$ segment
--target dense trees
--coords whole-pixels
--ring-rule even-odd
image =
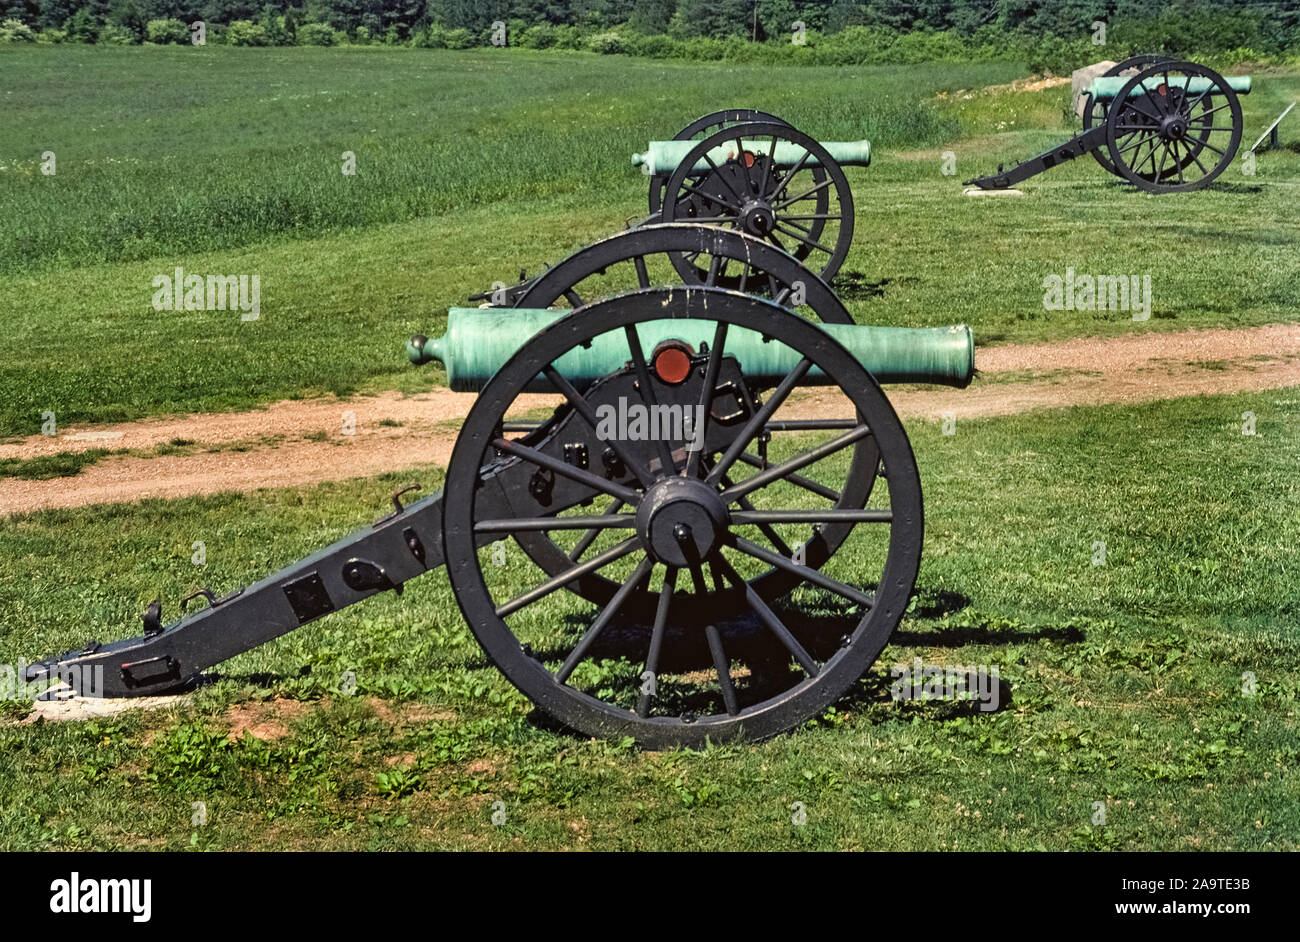
[[[795,21],[826,35],[857,26],[897,33],[950,31],[965,42],[990,29],[1002,36],[1053,37],[1066,42],[1087,40],[1097,19],[1105,22],[1110,33],[1160,42],[1166,47],[1251,48],[1270,53],[1300,46],[1300,0],[0,0],[0,20],[15,20],[36,31],[57,30],[68,40],[95,41],[102,31],[120,41],[148,41],[151,23],[204,21],[222,32],[235,23],[242,42],[294,43],[302,25],[318,24],[311,36],[326,26],[337,40],[404,42],[431,29],[480,37],[497,19],[509,23],[514,37],[534,26],[534,44],[546,48],[556,36],[587,36],[614,29],[631,36],[665,35],[678,42],[696,39],[771,39],[789,34]]]

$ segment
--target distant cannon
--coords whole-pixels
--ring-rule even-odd
[[[703,116],[682,129],[672,140],[650,142],[645,150],[633,155],[633,164],[649,177],[649,216],[631,224],[635,227],[666,223],[699,223],[736,229],[784,250],[826,281],[832,280],[847,256],[854,232],[854,203],[843,166],[869,166],[872,146],[866,141],[819,143],[772,114],[748,109],[730,109]],[[710,284],[751,293],[767,292],[766,279],[751,265],[746,275],[735,270],[712,274],[688,253],[673,256],[672,263],[684,284]],[[517,306],[533,280],[521,272],[520,282],[469,296],[496,306]]]
[[[1226,78],[1203,66],[1156,56],[1141,56],[1121,62],[1091,84],[1084,107],[1084,131],[1071,140],[1007,170],[965,182],[985,190],[1005,189],[1064,162],[1090,153],[1107,170],[1149,192],[1157,194],[1195,190],[1208,186],[1230,165],[1240,144],[1244,124],[1238,96],[1251,92],[1250,76]]]

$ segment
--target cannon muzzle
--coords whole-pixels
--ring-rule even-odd
[[[416,335],[407,344],[407,354],[416,365],[436,360],[444,364],[452,390],[479,392],[506,361],[535,333],[571,312],[563,309],[501,309],[451,308],[446,333],[437,339]],[[839,324],[817,325],[847,348],[880,383],[927,383],[965,387],[974,375],[974,348],[972,330],[966,325],[932,328],[905,328]],[[758,385],[775,385],[798,363],[799,355],[790,348],[755,331],[737,327],[730,330],[725,350],[738,361],[745,376]],[[578,387],[624,368],[631,357],[623,331],[611,331],[595,339],[589,348],[572,350],[554,364],[561,374]],[[715,323],[699,318],[666,318],[642,323],[637,331],[647,360],[663,340],[683,340],[697,352],[713,338]],[[540,374],[526,390],[532,392],[555,392],[549,381]],[[806,385],[824,384],[825,377],[815,368],[804,377]]]
[[[700,141],[651,141],[646,152],[632,155],[632,163],[651,175],[667,175],[672,173]],[[842,166],[869,166],[872,146],[868,140],[844,142],[822,142],[822,146],[834,161]],[[819,159],[797,144],[789,141],[777,141],[772,163],[776,169],[788,170],[802,162],[805,167],[820,167]],[[768,139],[743,140],[744,150],[758,159],[765,159],[772,148],[772,140]],[[735,142],[731,141],[711,150],[708,156],[717,166],[737,156]],[[693,172],[703,172],[709,169],[708,161],[699,159]]]

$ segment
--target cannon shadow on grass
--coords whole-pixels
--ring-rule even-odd
[[[972,611],[969,619],[953,618],[973,604],[970,597],[960,592],[918,587],[909,617],[949,622],[935,627],[901,628],[895,631],[881,659],[835,704],[837,712],[860,711],[890,703],[890,647],[960,648],[970,645],[999,645],[1040,642],[1074,644],[1085,640],[1085,633],[1072,625],[1059,629],[1048,626],[992,627],[987,617]],[[718,705],[712,663],[703,630],[706,618],[688,615],[668,628],[661,671],[693,678],[696,684],[677,689],[662,703],[666,712],[712,713]],[[753,616],[716,619],[732,662],[745,665],[751,675],[741,705],[771,696],[800,679],[797,671],[791,669],[788,653]],[[849,602],[823,590],[805,587],[797,600],[788,595],[773,601],[773,609],[816,659],[825,661],[837,651],[843,636],[855,627],[858,617]],[[611,625],[590,650],[594,661],[624,661],[633,666],[641,665],[648,646],[651,625],[639,619]],[[959,717],[986,715],[977,700],[905,700],[898,707],[907,715],[938,723]],[[265,687],[311,673],[306,665],[297,672],[207,673],[192,686],[206,686],[225,679]],[[535,708],[527,714],[527,722],[536,729],[581,740],[587,737]],[[603,684],[634,699],[639,679],[635,670],[605,679]],[[542,663],[559,663],[572,647],[560,643],[532,652]],[[588,619],[572,613],[562,620],[575,641],[587,627]],[[1007,680],[999,679],[998,713],[1012,706],[1012,691]],[[495,670],[495,666],[481,653],[465,664],[465,670]],[[875,591],[875,584],[862,583],[855,586],[865,592]]]
[[[739,663],[748,674],[743,685],[742,706],[781,692],[802,677],[791,667],[788,653],[753,616],[711,619],[718,625],[733,665]],[[666,696],[660,706],[666,714],[715,712],[717,705],[716,681],[702,626],[709,618],[688,615],[669,627],[659,673],[685,675],[693,683]],[[788,595],[772,602],[775,612],[817,660],[826,660],[840,647],[841,639],[857,625],[857,617],[849,603],[830,593],[804,587],[797,602]],[[994,628],[975,615],[969,623],[960,623],[934,630],[897,630],[891,639],[892,645],[958,648],[970,644],[999,645],[1039,641],[1078,643],[1085,635],[1075,627]],[[610,626],[591,649],[592,660],[619,662],[638,668],[649,644],[650,625],[638,619]],[[835,704],[838,712],[879,706],[892,700],[888,668],[869,672]],[[917,593],[912,617],[949,618],[971,606],[971,598],[959,592],[921,588]],[[987,715],[976,700],[908,701],[900,706],[908,714],[939,722],[959,717]],[[601,686],[631,701],[640,681],[634,668],[618,676],[604,676]],[[584,738],[536,709],[528,715],[528,722],[538,729]],[[559,643],[532,652],[544,663],[559,663],[571,648]],[[1010,708],[1012,701],[1011,684],[999,677],[998,712]],[[588,624],[584,617],[566,616],[565,623],[576,639]],[[877,587],[873,584],[857,584],[858,589],[869,592]]]

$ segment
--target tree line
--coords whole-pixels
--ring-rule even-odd
[[[245,45],[372,43],[467,47],[502,40],[507,44],[649,54],[687,44],[711,40],[727,43],[788,41],[799,33],[828,38],[847,31],[856,37],[943,34],[968,51],[973,45],[1052,40],[1081,50],[1096,43],[1098,25],[1131,47],[1178,53],[1243,49],[1273,56],[1300,48],[1300,0],[0,0],[0,39],[120,43],[188,41],[189,24],[202,20],[210,38]]]

